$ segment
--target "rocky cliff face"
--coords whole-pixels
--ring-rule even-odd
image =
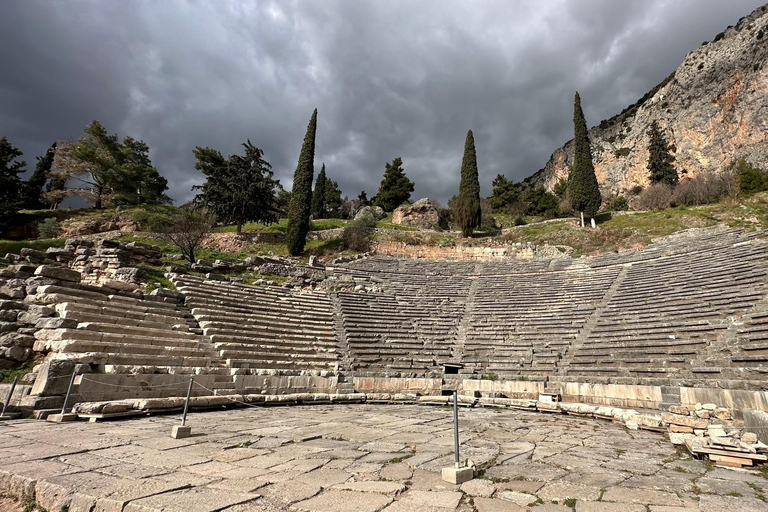
[[[690,53],[674,73],[637,103],[613,118],[591,129],[590,136],[596,173],[604,198],[623,193],[638,185],[645,186],[649,183],[646,166],[648,155],[648,129],[653,120],[657,120],[666,133],[677,160],[676,165],[681,178],[720,172],[735,159],[744,157],[753,164],[765,168],[768,154],[768,6],[762,6],[711,41]],[[559,180],[568,176],[573,157],[573,141],[569,141],[565,146],[555,151],[544,168],[529,179],[534,185],[543,185],[550,190]]]

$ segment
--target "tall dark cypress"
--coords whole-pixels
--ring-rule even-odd
[[[292,255],[298,255],[303,252],[310,225],[309,221],[312,197],[312,183],[314,175],[314,160],[317,117],[317,109],[315,109],[309,122],[295,173],[288,213],[288,223],[286,237],[288,252]]]
[[[674,166],[675,156],[671,153],[665,134],[660,127],[655,119],[648,130],[649,142],[649,156],[647,164],[647,168],[650,174],[650,181],[653,183],[665,183],[669,185],[677,185],[679,178],[677,172]]]
[[[315,188],[313,192],[312,201],[312,207],[311,211],[314,219],[321,219],[325,217],[326,174],[324,162],[317,177],[315,184]]]
[[[594,218],[600,207],[602,200],[593,164],[590,144],[585,117],[581,107],[580,97],[577,91],[575,95],[573,119],[574,123],[574,143],[575,147],[573,164],[570,179],[570,196],[573,209],[589,217]]]
[[[461,178],[460,182],[456,213],[458,222],[461,227],[463,236],[470,236],[475,228],[479,226],[481,222],[480,188],[476,155],[473,133],[469,130],[466,137],[461,169]]]

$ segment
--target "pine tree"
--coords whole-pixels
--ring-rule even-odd
[[[324,198],[324,218],[342,218],[342,208],[344,201],[342,197],[342,193],[336,181],[326,178],[326,182],[324,190],[325,197]]]
[[[312,196],[312,182],[314,175],[314,164],[315,142],[317,119],[317,108],[312,115],[306,132],[294,178],[288,215],[288,224],[286,236],[286,240],[289,253],[294,256],[302,253],[306,242],[306,237],[310,226],[309,222]]]
[[[249,221],[267,224],[278,222],[278,210],[275,198],[279,183],[273,176],[270,164],[263,159],[263,151],[248,141],[242,145],[245,149],[245,156],[233,155],[226,159],[216,149],[196,147],[194,153],[197,161],[194,167],[206,175],[207,181],[201,186],[192,187],[202,191],[195,199],[196,204],[205,206],[214,214],[219,222],[236,224],[236,234],[241,234],[243,224]]]
[[[378,191],[373,202],[376,206],[380,206],[385,211],[390,212],[405,202],[409,200],[411,192],[414,190],[414,184],[405,174],[402,164],[402,160],[399,156],[390,163],[385,163],[385,172]]]
[[[649,153],[647,168],[650,174],[650,179],[651,183],[663,183],[674,186],[678,183],[678,175],[674,166],[675,156],[671,153],[665,134],[661,129],[657,121],[654,120],[651,125],[648,131],[649,141],[648,149]]]
[[[17,159],[24,154],[11,144],[5,136],[0,139],[0,233],[6,231],[11,225],[22,203],[21,195],[23,186],[19,176],[26,164],[24,161]]]
[[[37,164],[35,170],[29,179],[24,184],[24,202],[23,207],[26,209],[39,209],[46,208],[49,204],[43,199],[44,189],[45,185],[53,166],[54,156],[57,144],[54,142],[43,157],[37,157]]]
[[[168,204],[172,201],[166,194],[167,182],[150,163],[148,146],[142,141],[127,137],[121,142],[116,134],[110,135],[98,121],[94,121],[85,128],[86,136],[80,137],[77,141],[64,143],[55,151],[54,162],[56,178],[65,182],[74,177],[80,182],[90,186],[90,189],[82,188],[68,190],[67,192],[82,196],[93,203],[95,208],[101,209],[107,201],[113,204]]]
[[[488,198],[489,204],[492,209],[499,212],[507,209],[518,201],[519,195],[519,188],[514,182],[509,180],[504,175],[498,174],[492,183],[493,188],[491,197]]]
[[[325,167],[323,162],[320,172],[317,177],[315,184],[315,188],[313,192],[312,201],[312,215],[314,219],[320,219],[325,218],[326,208],[325,204],[326,192],[326,185],[327,181]]]
[[[466,237],[471,236],[473,230],[479,226],[481,222],[480,188],[473,133],[469,130],[466,137],[464,152],[461,168],[461,177],[455,212],[456,220],[461,228],[462,235]]]
[[[582,216],[581,224],[584,225],[583,216],[585,215],[593,219],[599,210],[602,200],[592,160],[591,150],[586,121],[581,106],[580,97],[577,91],[575,95],[573,119],[574,123],[574,143],[575,147],[573,164],[570,179],[570,197],[572,206],[575,211],[581,212]]]

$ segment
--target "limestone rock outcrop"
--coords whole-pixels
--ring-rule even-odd
[[[435,199],[423,198],[410,205],[403,205],[394,210],[392,218],[393,224],[424,229],[448,229],[448,224],[447,219],[440,204]]]
[[[768,6],[762,6],[716,37],[689,54],[673,74],[638,102],[610,120],[603,121],[589,131],[596,173],[604,198],[624,193],[636,186],[646,186],[649,182],[646,166],[648,157],[648,128],[655,119],[665,132],[676,157],[676,165],[681,178],[721,173],[733,160],[743,157],[755,166],[764,167],[768,154],[768,53]],[[573,140],[554,152],[544,168],[528,179],[534,186],[543,185],[550,191],[559,180],[568,177],[574,154]]]

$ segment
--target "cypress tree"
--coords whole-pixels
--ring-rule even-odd
[[[309,222],[312,197],[312,182],[314,175],[314,160],[317,117],[317,109],[315,109],[309,122],[299,158],[298,164],[295,172],[288,214],[288,223],[286,237],[287,247],[290,254],[295,256],[303,252],[306,241],[306,237],[310,226]]]
[[[675,157],[671,152],[665,134],[661,129],[657,121],[655,119],[648,130],[649,142],[649,156],[647,166],[650,176],[651,183],[664,183],[675,186],[678,182],[678,175],[674,165]]]
[[[312,198],[312,215],[314,219],[321,219],[325,217],[325,211],[326,183],[327,181],[325,167],[323,162],[321,170],[317,177],[315,184],[315,187]]]
[[[464,152],[461,168],[461,176],[456,208],[457,221],[461,227],[462,235],[466,237],[471,235],[474,229],[480,225],[481,221],[480,188],[473,132],[469,130],[466,137]]]
[[[575,147],[573,164],[570,179],[570,196],[573,209],[582,213],[581,225],[584,225],[583,216],[594,218],[600,207],[602,200],[593,164],[590,144],[585,117],[581,107],[580,97],[577,91],[575,95],[573,119],[574,123],[574,143]]]

